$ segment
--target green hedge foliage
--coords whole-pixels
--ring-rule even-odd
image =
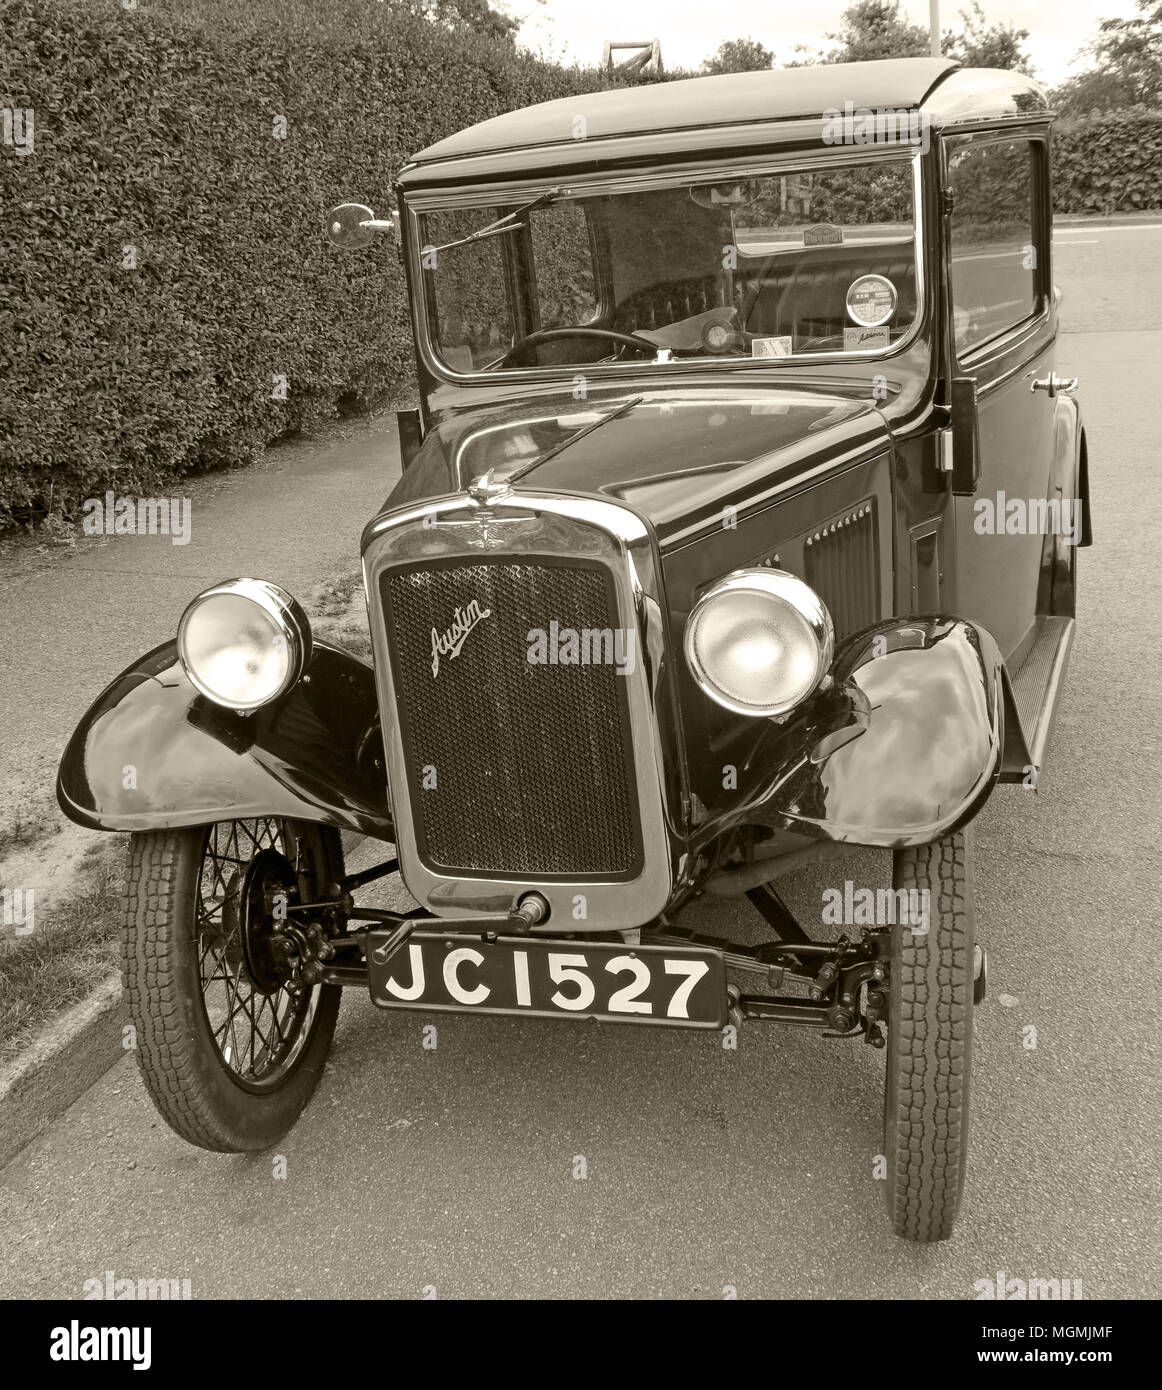
[[[1053,149],[1054,202],[1057,212],[1114,214],[1162,208],[1162,112],[1139,106],[1060,120],[1055,129]]]
[[[323,237],[323,211],[348,199],[386,209],[393,174],[416,149],[489,115],[595,86],[598,77],[521,57],[505,41],[449,28],[375,0],[142,0],[127,10],[116,0],[0,0],[0,106],[34,110],[34,153],[0,147],[0,524],[48,509],[66,513],[107,487],[139,492],[172,474],[251,461],[267,442],[376,399],[413,374],[403,279],[394,244],[384,236],[363,252],[339,252]]]

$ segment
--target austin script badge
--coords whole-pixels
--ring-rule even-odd
[[[463,608],[456,607],[452,623],[445,632],[439,633],[434,627],[431,631],[432,647],[432,677],[438,676],[441,655],[451,660],[459,654],[468,635],[478,623],[491,616],[491,610],[481,608],[479,602],[474,599]]]

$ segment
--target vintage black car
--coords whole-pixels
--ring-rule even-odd
[[[1086,446],[1073,387],[1055,373],[1058,295],[1051,280],[1050,113],[1039,87],[1017,74],[912,59],[695,79],[571,98],[489,120],[424,150],[399,173],[391,217],[345,203],[326,218],[337,247],[398,244],[410,293],[420,405],[399,415],[403,476],[362,537],[373,666],[313,638],[299,602],[262,579],[230,579],[193,598],[170,641],[115,679],[82,721],[60,766],[60,804],[79,824],[132,833],[123,976],[145,1082],[168,1124],[192,1143],[220,1151],[262,1150],[287,1132],[319,1083],[344,985],[384,1006],[722,1030],[765,1019],[886,1047],[885,1186],[894,1231],[917,1242],[949,1236],[965,1179],[973,1005],[985,995],[985,954],[974,938],[971,822],[999,781],[1035,787],[1073,635],[1077,547],[1090,543]],[[857,845],[894,851],[893,889],[836,880],[809,935],[775,891],[781,875]],[[682,906],[703,893],[749,898],[774,932],[763,945],[701,937],[679,924]],[[340,831],[387,841],[393,857],[359,874],[344,871]],[[397,870],[416,905],[410,912],[360,904],[362,887]]]

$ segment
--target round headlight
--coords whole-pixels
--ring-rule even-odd
[[[783,715],[814,692],[831,664],[835,637],[830,616],[819,596],[801,580],[783,571],[762,568],[732,573],[697,600],[685,629],[685,652],[690,669],[701,688],[718,703],[739,714],[759,716]]]
[[[238,578],[215,586],[195,598],[184,612],[178,626],[178,653],[191,684],[214,703],[238,710],[253,710],[281,696],[300,678],[310,653],[310,628],[302,608],[286,591],[265,581]]]

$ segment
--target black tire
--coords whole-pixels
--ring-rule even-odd
[[[342,873],[342,845],[335,829],[270,819],[131,835],[122,946],[123,987],[129,1016],[137,1031],[137,1059],[146,1086],[161,1116],[178,1135],[199,1147],[220,1152],[257,1152],[268,1148],[289,1132],[320,1080],[333,1035],[342,989],[317,985],[297,1001],[287,990],[255,991],[235,944],[238,916],[227,917],[241,879],[224,880],[217,845],[232,833],[239,864],[265,844],[281,848],[298,870],[298,893],[317,896]],[[251,1036],[249,1063],[235,1024],[248,1001],[262,1045]],[[218,998],[225,998],[227,1017],[220,1047],[211,1018]],[[208,863],[216,870],[221,891],[206,892]]]
[[[973,862],[971,828],[932,843],[895,852],[894,888],[930,892],[929,932],[917,935],[906,925],[893,926],[884,1128],[888,1209],[896,1235],[915,1242],[940,1242],[951,1235],[962,1197],[968,1149],[974,960]]]

